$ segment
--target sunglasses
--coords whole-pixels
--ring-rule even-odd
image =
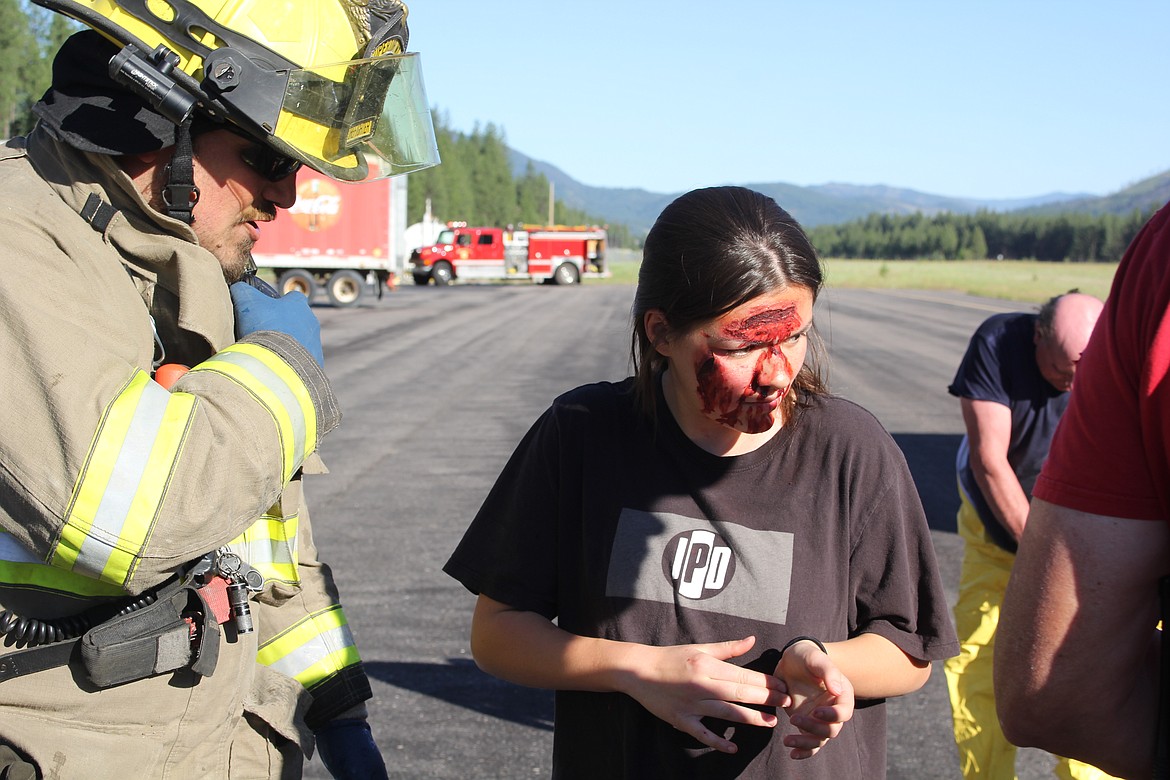
[[[254,143],[240,150],[240,158],[249,167],[271,182],[279,182],[296,173],[302,167],[302,162],[279,153],[270,147],[260,143]]]

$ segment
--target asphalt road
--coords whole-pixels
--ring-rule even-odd
[[[441,288],[407,286],[351,309],[315,308],[322,322],[326,364],[344,411],[343,425],[326,439],[321,452],[332,473],[306,479],[315,535],[323,559],[331,563],[373,687],[370,718],[392,778],[541,778],[550,773],[552,694],[503,683],[478,671],[469,655],[467,634],[474,597],[440,570],[518,440],[555,395],[584,382],[623,378],[629,371],[629,316],[633,287],[587,284],[577,287],[490,285]],[[823,293],[814,317],[824,342],[831,389],[868,407],[902,445],[931,523],[942,576],[953,604],[963,547],[955,532],[954,453],[963,430],[956,401],[945,392],[971,331],[991,313],[1027,308],[1017,304],[942,292],[830,290]],[[890,703],[889,778],[959,778],[942,671],[937,667],[924,690]],[[1035,751],[1021,752],[1019,780],[1048,776],[1052,759]],[[315,760],[306,769],[307,778],[329,777]]]

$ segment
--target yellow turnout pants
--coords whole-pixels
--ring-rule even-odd
[[[958,527],[965,544],[958,599],[954,612],[956,628],[960,642],[960,654],[946,661],[944,667],[952,710],[954,732],[962,773],[965,779],[1010,780],[1016,778],[1015,764],[1017,748],[1004,738],[996,715],[992,677],[995,636],[1002,602],[1015,556],[996,545],[988,538],[982,523],[964,491],[960,488],[961,505],[958,514]],[[1057,777],[1067,780],[1106,780],[1111,776],[1092,766],[1075,760],[1058,758],[1054,772]]]

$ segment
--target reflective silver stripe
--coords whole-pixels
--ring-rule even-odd
[[[33,551],[27,548],[8,532],[0,531],[0,585],[15,587],[32,587],[54,591],[63,595],[88,597],[105,596],[124,596],[125,592],[119,588],[84,575],[71,572],[52,565],[37,557]]]
[[[270,668],[292,678],[296,678],[335,652],[344,650],[355,645],[349,626],[347,624],[317,634],[294,650],[269,665]]]
[[[230,350],[216,354],[214,360],[233,364],[246,371],[258,380],[277,397],[288,416],[293,429],[294,441],[293,455],[298,460],[305,457],[306,423],[300,402],[284,380],[261,361],[250,355]]]
[[[293,565],[293,558],[289,543],[281,540],[265,539],[254,539],[244,543],[233,543],[229,545],[231,550],[253,565],[259,564],[276,565]]]
[[[96,577],[101,576],[126,522],[160,430],[171,394],[159,385],[149,381],[144,386],[114,467],[93,520],[92,526],[81,545],[74,570]],[[133,554],[138,555],[144,540],[138,539]]]

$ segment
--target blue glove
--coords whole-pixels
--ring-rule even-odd
[[[325,767],[336,780],[385,780],[388,776],[385,764],[375,743],[367,720],[359,718],[340,718],[327,723],[315,732],[318,754]]]
[[[306,297],[298,292],[290,292],[282,297],[272,298],[257,288],[244,282],[236,282],[229,287],[236,315],[236,337],[241,338],[252,333],[262,331],[275,331],[287,334],[295,339],[311,353],[320,366],[324,364],[319,322],[311,310]]]

